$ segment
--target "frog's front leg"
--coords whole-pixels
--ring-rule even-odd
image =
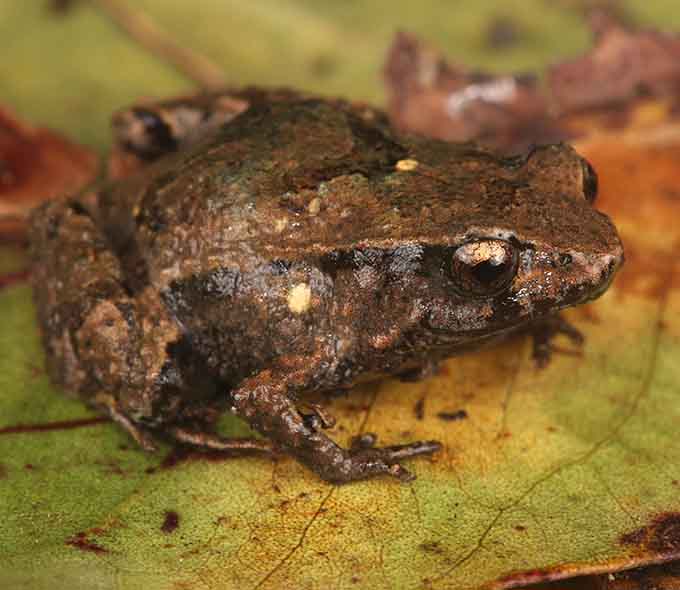
[[[530,327],[533,343],[532,357],[539,368],[545,368],[550,362],[553,354],[556,350],[553,343],[554,338],[560,334],[566,336],[574,345],[579,347],[583,345],[584,341],[584,337],[581,332],[560,314],[554,314],[537,321]]]
[[[184,403],[201,395],[190,376],[186,375],[175,354],[183,335],[153,288],[148,287],[137,293],[128,284],[119,260],[83,204],[76,200],[55,200],[45,204],[34,212],[31,220],[32,278],[42,336],[47,350],[48,371],[53,381],[82,396],[89,404],[105,411],[146,450],[155,448],[151,432],[159,432],[179,442],[211,449],[241,451],[270,451],[269,441],[250,439],[223,439],[203,430],[217,417],[207,399],[205,404]]]
[[[292,392],[297,391],[306,378],[306,373],[266,370],[244,381],[230,396],[232,412],[244,419],[255,429],[280,445],[286,451],[326,480],[337,483],[344,483],[383,474],[392,475],[406,482],[414,477],[399,463],[403,460],[420,455],[431,454],[440,449],[440,444],[435,441],[425,441],[379,448],[373,446],[374,438],[365,436],[348,449],[343,449],[306,419],[299,410],[293,398]]]

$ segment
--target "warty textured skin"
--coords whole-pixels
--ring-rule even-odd
[[[455,144],[395,134],[378,110],[343,103],[284,94],[271,101],[261,94],[216,131],[156,160],[131,177],[80,197],[51,202],[34,212],[32,227],[35,295],[52,378],[96,406],[103,407],[148,448],[150,430],[196,445],[267,451],[267,441],[220,441],[207,431],[225,407],[329,481],[345,482],[383,473],[409,478],[399,460],[438,449],[433,441],[380,449],[365,440],[351,449],[341,449],[321,431],[329,422],[320,409],[305,415],[296,404],[303,393],[341,390],[368,376],[405,373],[547,318],[562,308],[586,302],[604,292],[623,259],[622,245],[610,220],[591,206],[597,184],[593,170],[567,145],[539,147],[524,157],[500,158],[472,144]],[[470,292],[465,256],[481,256],[497,287]]]

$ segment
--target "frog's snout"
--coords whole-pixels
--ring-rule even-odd
[[[625,259],[623,247],[621,246],[611,253],[599,256],[597,261],[593,263],[593,267],[599,271],[599,276],[596,282],[596,286],[587,300],[592,300],[602,295],[610,286],[616,274],[623,264]]]

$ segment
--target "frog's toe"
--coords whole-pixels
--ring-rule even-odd
[[[94,398],[95,405],[107,412],[111,419],[122,427],[144,451],[153,452],[157,451],[157,446],[152,435],[140,425],[132,420],[121,410],[117,401],[110,395],[106,393],[99,393]]]
[[[382,473],[391,475],[405,482],[413,480],[415,476],[399,463],[403,460],[422,455],[429,455],[441,449],[441,444],[436,441],[419,441],[407,444],[382,447],[374,447],[376,437],[372,434],[366,434],[354,439],[349,452],[351,467],[349,471],[352,475],[351,479],[357,479],[371,475],[376,475]]]
[[[394,476],[402,482],[407,483],[412,481],[416,479],[415,475],[398,463],[390,465],[389,471],[390,475]]]
[[[442,446],[438,441],[429,440],[431,441],[419,441],[407,444],[390,446],[379,449],[387,455],[390,460],[397,461],[423,455],[429,455],[441,450]]]
[[[252,438],[224,438],[214,433],[180,427],[174,427],[168,430],[168,434],[177,442],[187,445],[207,450],[233,452],[238,454],[254,452],[259,453],[272,453],[272,444],[267,440]]]

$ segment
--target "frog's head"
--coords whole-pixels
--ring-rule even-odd
[[[566,145],[538,147],[521,159],[505,163],[497,177],[499,183],[491,194],[487,185],[473,201],[465,232],[456,234],[454,241],[443,251],[442,267],[447,269],[449,294],[435,297],[426,317],[426,324],[438,334],[462,334],[486,336],[507,330],[567,307],[578,305],[599,297],[609,286],[616,272],[623,262],[623,247],[616,230],[609,218],[593,207],[597,189],[597,177],[589,163]]]

